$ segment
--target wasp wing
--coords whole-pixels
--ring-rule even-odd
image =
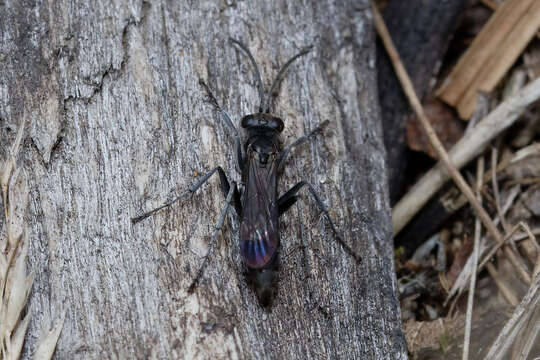
[[[277,182],[276,175],[277,165],[275,159],[267,163],[265,167],[260,167],[258,162],[254,157],[249,156],[245,190],[243,200],[243,207],[242,218],[240,228],[240,251],[246,265],[250,268],[258,269],[263,268],[272,262],[277,252],[279,244],[278,222],[277,189]]]

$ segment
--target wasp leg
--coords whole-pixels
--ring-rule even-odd
[[[205,91],[206,91],[211,103],[220,113],[223,120],[229,128],[233,131],[233,135],[235,139],[235,145],[237,153],[237,161],[241,172],[243,171],[245,160],[242,152],[242,148],[240,139],[238,131],[231,120],[228,114],[221,108],[212,92],[206,83],[201,79],[199,79],[199,84],[204,87]]]
[[[278,199],[278,209],[280,217],[285,212],[297,201],[298,197],[297,194],[305,185],[313,197],[319,209],[323,212],[329,223],[337,241],[357,262],[361,262],[361,257],[358,255],[345,243],[329,213],[329,209],[323,202],[311,184],[303,180],[295,185]]]
[[[318,124],[309,134],[300,137],[292,143],[290,144],[281,151],[279,155],[277,172],[280,172],[283,168],[290,152],[293,148],[300,145],[304,143],[311,138],[319,134],[322,130],[322,129],[328,125],[329,121],[326,120]]]
[[[208,250],[203,259],[203,262],[200,267],[195,277],[192,281],[188,289],[189,294],[193,293],[203,273],[204,269],[207,265],[208,259],[213,249],[218,235],[223,225],[230,204],[233,200],[234,195],[237,190],[236,183],[233,182],[231,188],[230,188],[226,197],[226,201],[221,213],[218,223],[215,228],[214,232],[210,241]]]
[[[240,195],[238,190],[236,186],[230,187],[229,182],[227,179],[226,175],[222,168],[219,166],[213,169],[201,177],[201,179],[194,184],[186,191],[177,197],[154,209],[139,216],[132,218],[131,221],[133,224],[137,223],[141,221],[160,210],[169,206],[195,192],[199,188],[217,171],[220,177],[221,189],[225,197],[227,197],[229,192],[233,189],[233,203],[235,207],[237,214],[240,215],[241,213],[241,208]]]

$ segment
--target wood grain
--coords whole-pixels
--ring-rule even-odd
[[[55,357],[59,359],[146,358],[211,359],[406,359],[407,353],[402,331],[393,262],[392,235],[383,146],[376,92],[374,39],[368,1],[321,1],[299,2],[279,1],[222,2],[206,1],[146,2],[2,2],[0,53],[0,118],[3,122],[0,153],[3,157],[15,129],[24,117],[29,125],[21,159],[30,187],[27,234],[31,242],[28,262],[36,277],[30,300],[32,315],[24,355],[30,358],[42,327],[67,312]],[[258,95],[253,73],[245,57],[226,42],[229,35],[246,43],[259,63],[267,88],[281,65],[302,47],[313,43],[315,50],[292,66],[275,103],[275,113],[285,120],[284,143],[289,143],[325,119],[332,121],[325,134],[294,153],[278,185],[281,194],[302,178],[312,182],[328,205],[348,244],[364,259],[359,264],[335,242],[328,225],[307,195],[281,219],[282,261],[278,298],[270,313],[261,309],[246,283],[237,247],[238,221],[230,214],[201,282],[192,296],[186,290],[200,263],[224,201],[214,178],[189,200],[132,227],[130,218],[156,206],[196,181],[195,175],[221,164],[232,179],[238,181],[231,135],[206,99],[198,78],[205,79],[236,124],[242,115],[256,111]],[[299,210],[303,215],[303,228],[299,220]]]

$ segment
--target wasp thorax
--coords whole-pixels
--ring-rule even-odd
[[[277,140],[274,138],[269,138],[262,136],[259,134],[255,134],[251,139],[251,141],[248,147],[248,151],[255,155],[258,163],[260,167],[265,167],[268,163],[272,162],[275,157],[277,149]]]

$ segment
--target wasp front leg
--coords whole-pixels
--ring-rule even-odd
[[[300,145],[306,142],[306,141],[320,133],[323,129],[325,127],[328,125],[329,121],[325,120],[318,125],[308,134],[300,137],[292,143],[286,147],[280,152],[278,160],[278,167],[277,169],[280,173],[285,164],[285,163],[289,156],[291,150]]]
[[[203,262],[197,272],[195,277],[192,281],[188,289],[189,294],[193,293],[203,273],[208,261],[208,259],[213,249],[218,235],[223,225],[230,204],[233,198],[235,193],[238,193],[236,183],[233,182],[230,188],[226,197],[226,201],[221,213],[218,223],[216,226],[213,234],[209,244],[208,250],[203,259]]]
[[[185,192],[162,205],[141,215],[131,219],[132,223],[135,224],[154,214],[160,210],[168,207],[192,194],[200,188],[214,173],[218,172],[220,179],[221,190],[225,197],[227,197],[230,191],[231,187],[225,173],[221,167],[219,165],[204,175],[193,185]],[[238,216],[240,216],[242,209],[241,210],[240,194],[236,186],[233,187],[232,201]]]
[[[205,90],[209,98],[212,105],[219,111],[222,118],[226,125],[233,131],[233,135],[235,139],[235,144],[237,155],[237,162],[241,173],[243,171],[245,163],[245,159],[242,150],[241,142],[237,128],[234,125],[226,111],[223,110],[217,101],[217,100],[207,84],[200,78],[199,83]]]
[[[280,216],[288,210],[298,199],[298,193],[302,188],[307,187],[307,188],[314,199],[318,207],[324,214],[328,221],[337,241],[357,262],[361,262],[361,257],[354,252],[344,241],[337,228],[331,216],[330,215],[328,207],[324,204],[320,197],[312,185],[306,181],[303,180],[295,185],[278,199],[278,210]]]
[[[192,293],[195,289],[200,279],[207,264],[210,255],[213,249],[218,235],[223,225],[223,224],[230,205],[232,202],[239,217],[242,211],[239,192],[235,182],[229,183],[225,173],[222,168],[218,166],[202,176],[199,180],[186,191],[172,200],[150,211],[131,219],[132,223],[134,224],[141,221],[160,210],[170,206],[176,202],[192,194],[196,191],[216,172],[219,173],[221,189],[226,199],[225,204],[221,212],[221,215],[213,233],[212,237],[210,241],[208,250],[203,259],[203,262],[197,272],[188,289],[188,293]]]

